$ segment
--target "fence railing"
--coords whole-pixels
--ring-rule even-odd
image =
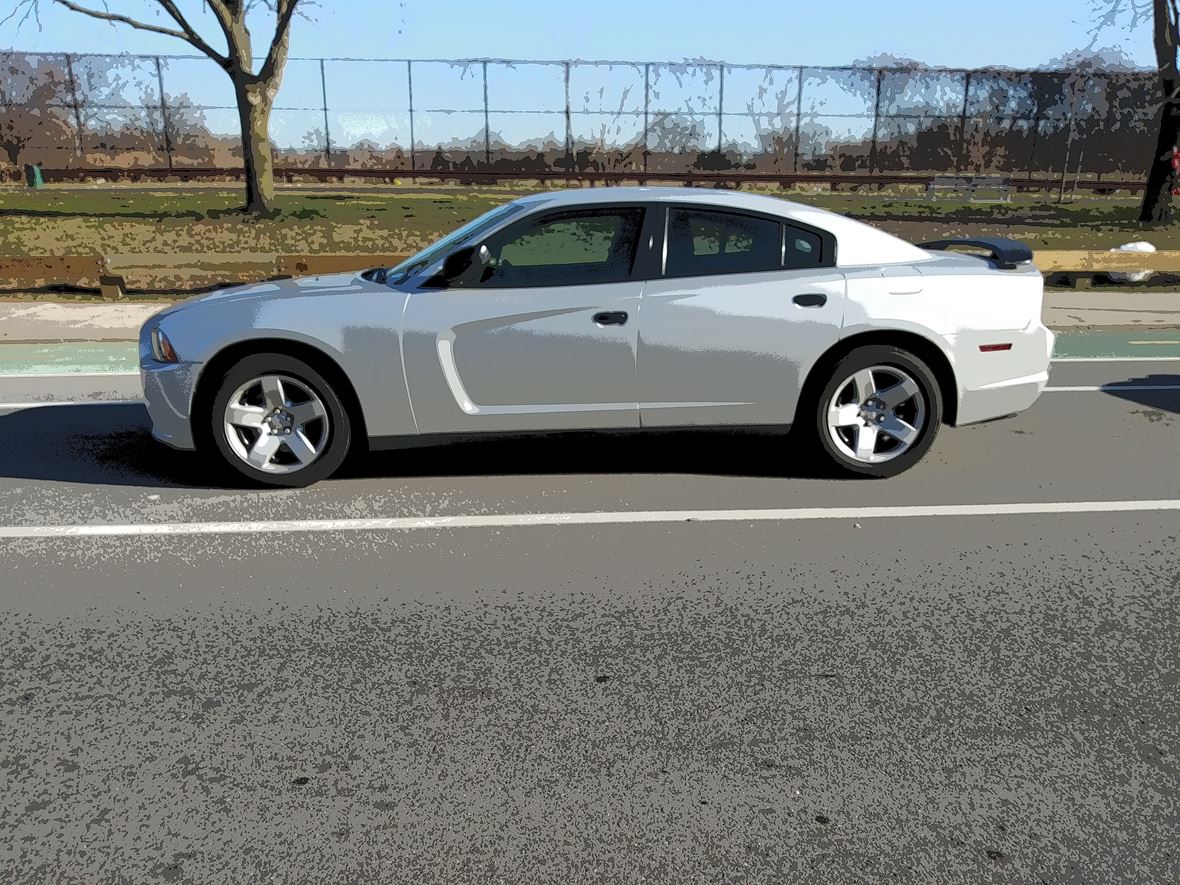
[[[874,68],[604,61],[424,60],[324,59],[291,59],[272,116],[271,133],[281,163],[312,168],[514,172],[664,172],[740,170],[767,174],[884,173],[1124,176],[1141,174],[1150,152],[1159,99],[1155,78],[1147,73]],[[13,53],[0,53],[0,163],[41,162],[48,167],[229,168],[242,164],[237,114],[229,81],[209,60],[193,57]]]

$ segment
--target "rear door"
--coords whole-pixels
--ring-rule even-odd
[[[835,269],[835,241],[825,232],[786,223],[780,218],[695,206],[669,206],[666,210],[663,266],[660,278],[645,283],[638,353],[640,412],[643,426],[784,424],[792,421],[803,379],[815,360],[839,339],[845,299],[845,277]]]
[[[638,427],[636,355],[641,284],[632,274],[645,212],[640,204],[539,212],[515,223],[486,241],[493,260],[482,276],[463,288],[416,291],[408,301],[405,320],[406,379],[420,433]]]

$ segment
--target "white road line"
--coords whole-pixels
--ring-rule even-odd
[[[1180,385],[1143,385],[1110,384],[1097,386],[1072,386],[1046,387],[1043,392],[1047,393],[1068,392],[1074,393],[1081,392],[1104,392],[1111,393],[1119,391],[1135,392],[1140,391],[1180,391]]]
[[[1180,356],[1158,356],[1120,357],[1073,357],[1055,358],[1050,361],[1054,363],[1096,363],[1119,362],[1127,363],[1150,362],[1180,362]]]
[[[1180,511],[1180,500],[1133,501],[1123,501],[948,505],[730,510],[638,511],[553,513],[387,518],[358,518],[313,520],[15,526],[0,526],[0,539],[30,539],[155,536],[237,535],[440,529],[619,525],[652,523],[781,522],[929,517],[1093,514]]]
[[[6,411],[65,406],[110,405],[144,405],[144,399],[91,399],[89,400],[20,402],[0,403],[0,411]]]

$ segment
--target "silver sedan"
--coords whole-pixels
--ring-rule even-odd
[[[703,427],[789,428],[832,466],[848,473],[883,478],[909,468],[930,448],[940,424],[967,424],[1018,412],[1032,405],[1046,383],[1053,336],[1041,323],[1042,279],[1024,245],[1003,240],[949,241],[918,247],[848,218],[799,204],[749,194],[683,189],[620,188],[538,194],[495,208],[394,268],[272,282],[221,291],[167,309],[144,324],[140,339],[142,379],[155,437],[177,449],[202,449],[248,480],[282,486],[304,486],[334,473],[352,449],[395,447],[473,435],[539,431]]]

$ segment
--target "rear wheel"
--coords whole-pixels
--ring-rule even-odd
[[[858,348],[840,361],[815,401],[811,429],[813,442],[842,473],[883,478],[897,475],[915,465],[932,446],[942,419],[943,407],[939,385],[931,370],[921,359],[905,350],[890,346],[875,345]]]
[[[351,443],[351,423],[341,400],[328,381],[304,362],[281,354],[258,354],[243,359],[229,370],[214,397],[209,417],[212,442],[222,461],[238,474],[260,484],[285,487],[304,487],[332,475],[344,461]]]

